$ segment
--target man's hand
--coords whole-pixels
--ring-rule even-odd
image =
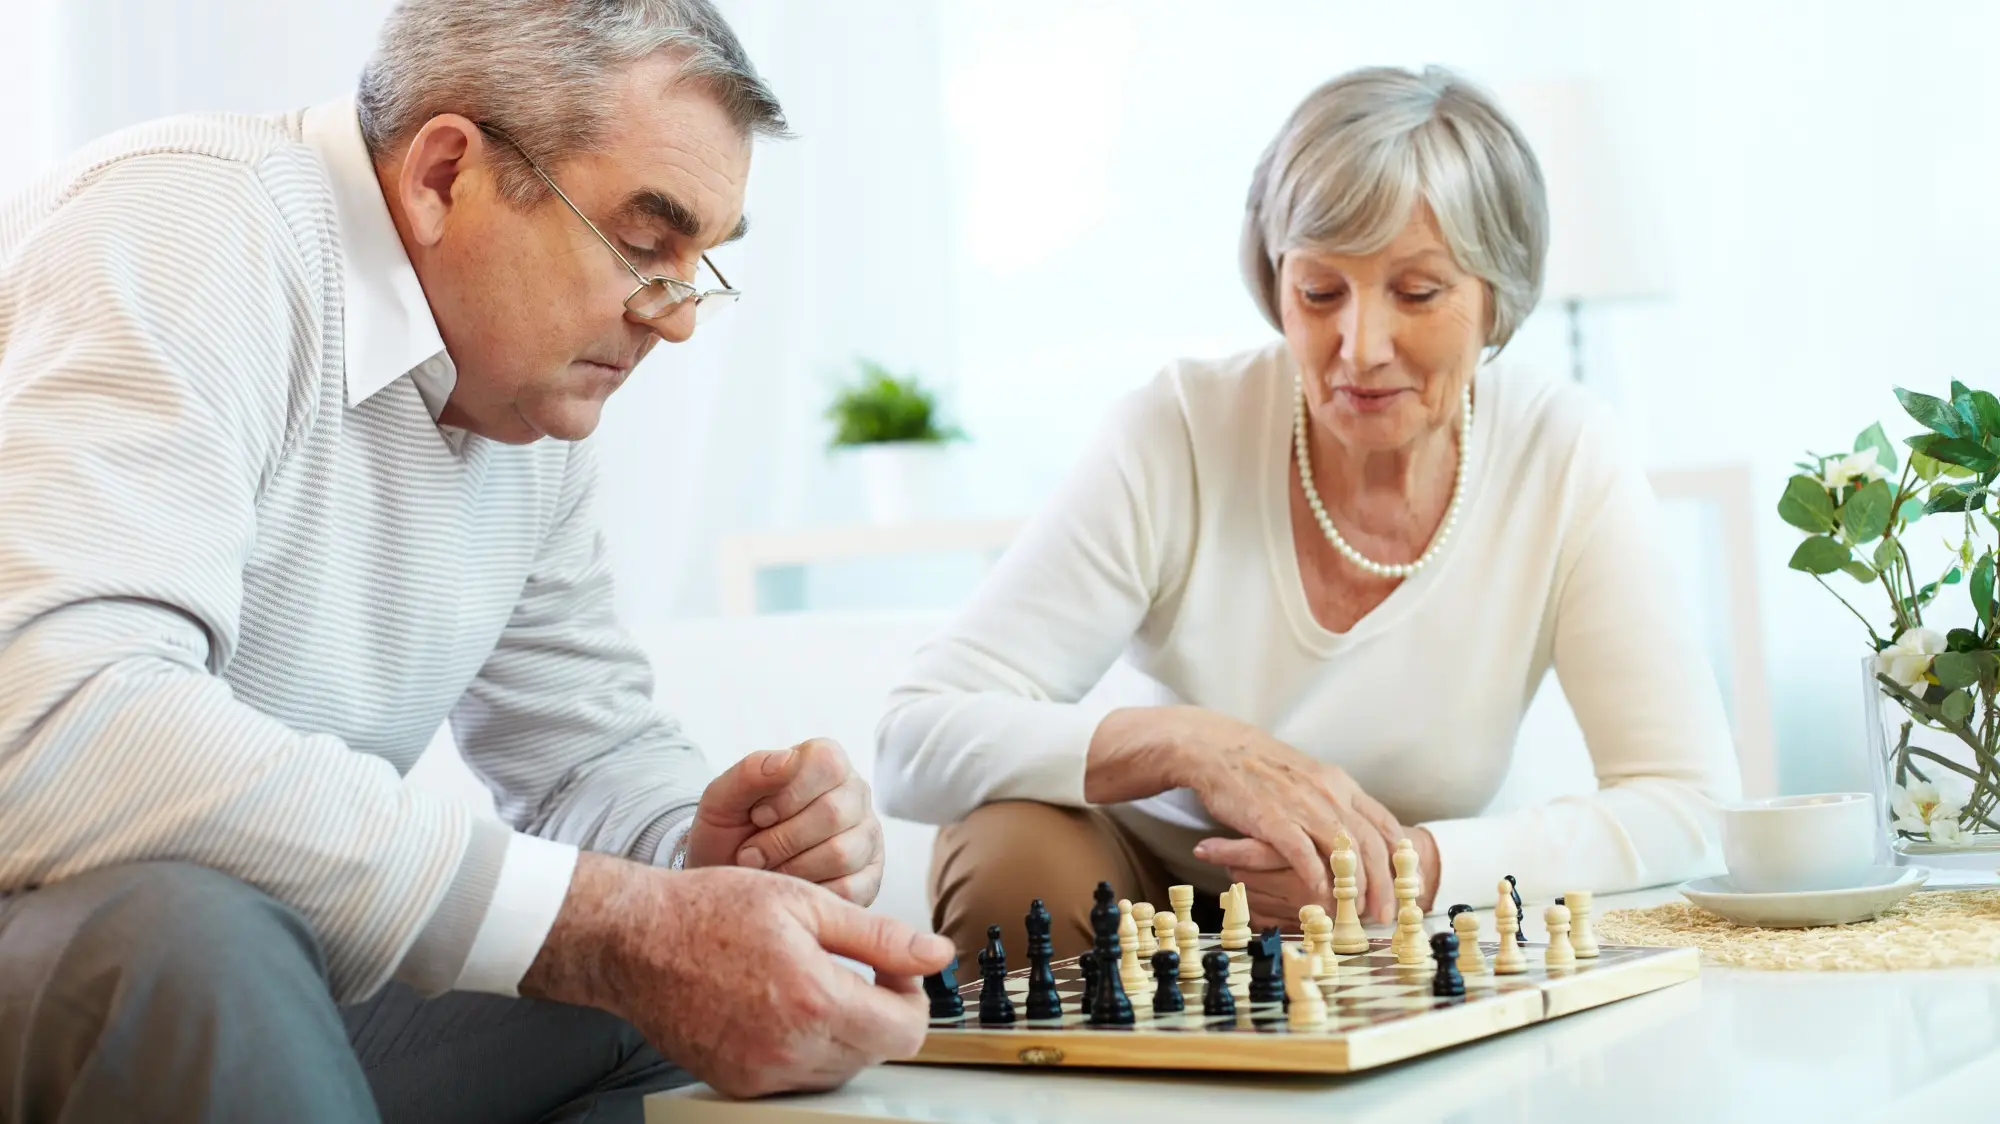
[[[609,1010],[635,1025],[660,1052],[727,1096],[741,1097],[837,1087],[863,1068],[915,1052],[924,1041],[928,1012],[914,977],[939,971],[954,955],[948,941],[852,904],[803,881],[750,870],[723,868],[675,873],[592,853],[581,854],[568,896],[540,953],[520,985],[521,994]],[[873,983],[833,959],[838,954],[874,967]]]
[[[883,868],[883,833],[873,810],[870,789],[835,742],[817,738],[787,750],[753,753],[720,775],[705,790],[688,836],[687,867],[733,865],[773,871],[815,883],[863,907],[873,902],[880,888]]]

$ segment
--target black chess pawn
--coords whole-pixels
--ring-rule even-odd
[[[1001,925],[989,925],[987,946],[978,953],[982,982],[979,1003],[979,1021],[983,1024],[1010,1024],[1016,1020],[1015,1008],[1006,990],[1006,956],[1001,940]]]
[[[1051,915],[1040,898],[1033,900],[1025,921],[1028,937],[1027,954],[1031,962],[1026,1005],[1028,1019],[1052,1019],[1061,1017],[1060,997],[1055,984],[1052,967]]]
[[[923,986],[929,1000],[930,1017],[934,1020],[963,1018],[964,1004],[959,994],[956,973],[959,963],[956,957],[938,973],[924,977]]]
[[[1204,980],[1203,1015],[1210,1017],[1232,1017],[1237,1013],[1229,982],[1231,961],[1228,953],[1219,949],[1208,951],[1203,958]]]
[[[1441,932],[1431,936],[1430,945],[1437,969],[1432,984],[1432,995],[1440,997],[1462,996],[1466,994],[1465,982],[1457,966],[1460,944],[1455,932]]]
[[[1097,986],[1089,1017],[1090,1025],[1132,1025],[1135,1021],[1135,1014],[1120,977],[1120,945],[1118,930],[1122,916],[1109,883],[1101,880],[1095,892],[1095,903],[1090,914],[1095,938],[1090,955],[1095,957]]]
[[[1179,985],[1178,974],[1180,963],[1180,954],[1172,949],[1160,949],[1151,956],[1151,964],[1156,980],[1156,988],[1153,1005],[1154,1014],[1176,1013],[1184,1010],[1185,1004]]]
[[[1286,1001],[1284,985],[1282,956],[1283,944],[1280,930],[1274,925],[1252,940],[1249,949],[1251,968],[1249,999],[1252,1003],[1282,1003]]]
[[[1098,960],[1094,949],[1088,949],[1078,958],[1077,967],[1082,977],[1083,987],[1079,1013],[1087,1017],[1094,1012],[1098,987]]]

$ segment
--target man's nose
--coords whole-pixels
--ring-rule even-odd
[[[685,342],[693,335],[696,324],[695,310],[696,300],[690,299],[679,302],[667,309],[659,317],[644,319],[636,316],[630,317],[670,344]]]

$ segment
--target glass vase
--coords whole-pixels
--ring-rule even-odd
[[[1971,712],[1962,716],[1945,708],[1934,686],[1921,680],[1908,686],[1887,678],[1875,656],[1863,660],[1862,681],[1868,721],[1872,781],[1883,830],[1878,854],[1889,864],[1990,871],[2000,866],[2000,772],[1993,750],[2000,737],[2000,715],[1993,714],[1981,691],[1971,691]]]

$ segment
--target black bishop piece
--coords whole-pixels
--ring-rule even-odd
[[[1051,916],[1042,899],[1033,900],[1025,921],[1028,938],[1027,954],[1031,963],[1026,1002],[1026,1018],[1031,1019],[1056,1019],[1062,1016],[1060,996],[1056,988],[1052,970]]]
[[[1135,1021],[1135,1014],[1119,974],[1120,946],[1118,930],[1122,916],[1109,881],[1100,881],[1094,895],[1095,900],[1090,916],[1095,940],[1089,956],[1096,960],[1096,992],[1089,1016],[1090,1025],[1132,1025]]]
[[[979,1003],[979,1020],[981,1024],[1011,1024],[1016,1018],[1015,1008],[1006,990],[1006,956],[1001,940],[1002,926],[995,924],[988,927],[986,947],[979,952],[978,957],[982,981]]]

